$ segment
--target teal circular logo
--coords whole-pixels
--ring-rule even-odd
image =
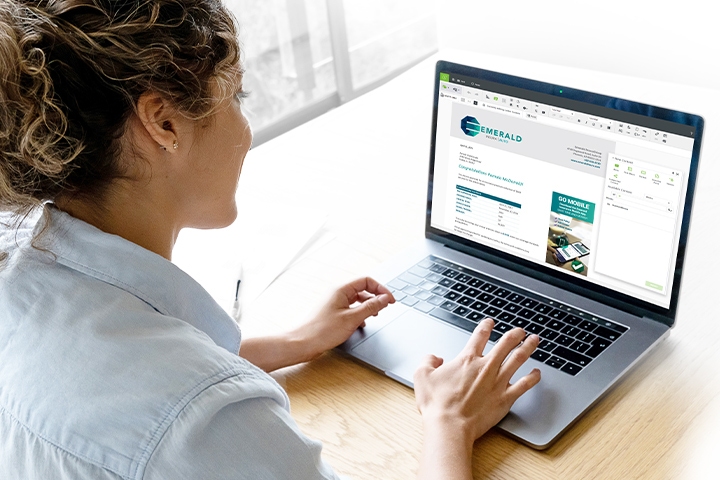
[[[463,132],[467,135],[472,137],[477,136],[480,132],[480,124],[476,118],[471,116],[465,116],[461,121],[461,128]]]

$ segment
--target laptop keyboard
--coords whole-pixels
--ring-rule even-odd
[[[550,299],[508,285],[480,273],[434,256],[429,256],[387,284],[397,301],[468,331],[473,331],[479,321],[487,317],[493,318],[496,323],[489,339],[496,343],[504,333],[516,327],[521,327],[529,334],[536,333],[542,340],[531,358],[571,375],[575,376],[629,329],[626,327]]]

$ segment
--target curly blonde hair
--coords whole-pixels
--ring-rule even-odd
[[[232,94],[240,52],[234,18],[219,0],[0,0],[0,209],[22,217],[43,204],[64,195],[99,197],[111,181],[123,175],[119,162],[120,138],[140,96],[147,91],[157,92],[190,118],[199,119],[208,116],[224,96]],[[220,85],[221,95],[212,94],[213,85]]]

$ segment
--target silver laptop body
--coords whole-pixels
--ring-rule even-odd
[[[446,359],[454,358],[464,346],[475,323],[486,316],[496,318],[495,340],[508,329],[518,325],[541,336],[541,349],[516,373],[516,378],[537,367],[542,371],[542,382],[521,398],[497,427],[537,450],[547,448],[667,334],[675,321],[704,121],[698,116],[440,60],[436,67],[425,238],[372,273],[376,279],[390,286],[399,301],[370,320],[338,349],[411,388],[414,371],[428,352]]]

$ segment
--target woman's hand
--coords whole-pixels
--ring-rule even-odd
[[[506,333],[486,356],[482,355],[494,324],[492,320],[484,319],[476,328],[464,349],[456,358],[447,363],[432,355],[427,356],[414,375],[416,402],[422,415],[425,435],[420,477],[452,479],[459,478],[471,478],[472,443],[503,418],[517,399],[540,381],[540,371],[536,369],[510,385],[510,379],[540,343],[537,334],[526,337],[522,329],[516,328]]]
[[[364,327],[366,318],[376,315],[395,300],[390,290],[368,276],[356,280],[343,286],[335,292],[327,303],[315,317],[295,331],[296,336],[302,338],[307,347],[307,360],[315,358],[324,352],[339,345],[349,338],[359,327]]]
[[[362,326],[367,318],[375,315],[395,300],[390,291],[371,278],[365,277],[345,285],[334,293],[329,301],[313,319],[290,332],[281,335],[244,339],[239,354],[267,372],[284,367],[312,360],[326,351],[339,345],[349,338],[356,329]]]

